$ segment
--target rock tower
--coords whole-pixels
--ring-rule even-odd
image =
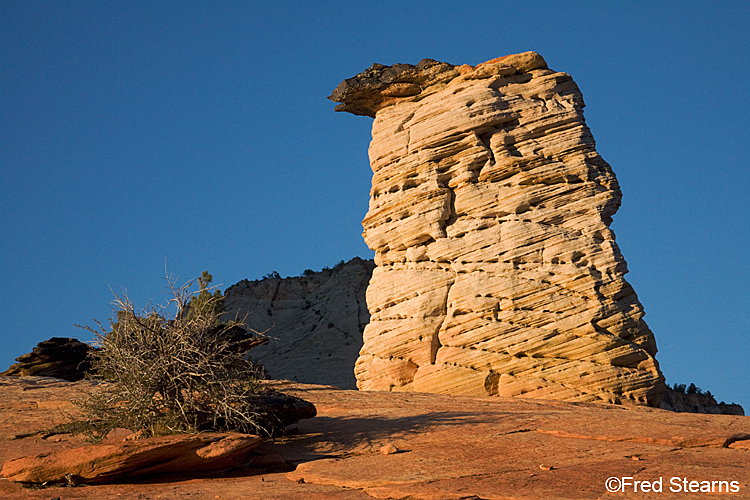
[[[529,52],[495,59],[476,66],[458,66],[426,59],[415,65],[374,66],[339,85],[329,99],[340,103],[335,109],[374,118],[369,154],[373,175],[369,210],[363,222],[365,242],[374,250],[376,267],[366,293],[371,317],[355,369],[358,388],[365,390],[413,391],[659,405],[665,385],[657,364],[655,339],[643,319],[643,308],[624,276],[628,270],[609,226],[622,198],[614,172],[596,151],[594,140],[584,121],[582,95],[569,74],[549,70],[542,56]]]

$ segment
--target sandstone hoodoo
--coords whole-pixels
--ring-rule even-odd
[[[657,350],[653,334],[643,320],[643,308],[624,276],[628,270],[609,227],[622,196],[613,170],[595,150],[595,142],[583,118],[583,97],[570,75],[550,70],[539,54],[528,52],[489,61],[477,66],[458,66],[426,59],[417,65],[374,66],[339,85],[330,99],[339,103],[335,110],[374,117],[369,153],[373,176],[369,210],[363,222],[365,242],[375,251],[376,268],[367,290],[367,304],[371,315],[355,370],[358,388],[367,390],[417,391],[471,395],[491,395],[583,401],[623,402],[659,406],[666,385],[654,357]]]

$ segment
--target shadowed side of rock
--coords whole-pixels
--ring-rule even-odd
[[[298,423],[300,420],[313,418],[318,414],[314,404],[301,398],[275,391],[270,390],[251,397],[251,400],[262,413],[261,426],[269,436],[277,436],[286,434],[286,428]]]
[[[741,405],[733,403],[717,402],[715,398],[709,393],[699,393],[687,394],[667,387],[661,406],[662,409],[676,412],[687,413],[722,414],[744,416],[745,412]]]
[[[225,293],[226,312],[222,319],[242,319],[248,326],[270,338],[270,343],[255,348],[248,354],[251,359],[263,365],[268,377],[328,385],[351,389],[355,388],[354,364],[362,344],[362,333],[370,318],[365,299],[365,294],[374,266],[372,261],[355,258],[348,262],[339,264],[330,269],[291,278],[271,278],[255,281],[242,281],[228,288]]]
[[[226,470],[248,464],[247,452],[262,442],[259,436],[231,433],[205,433],[189,435],[176,435],[143,439],[108,445],[92,445],[8,460],[3,464],[2,475],[13,482],[44,484],[57,483],[82,484],[96,484],[127,481],[135,477],[175,473],[189,473]]]
[[[53,337],[39,343],[31,352],[18,357],[16,363],[0,374],[8,376],[32,376],[53,377],[71,381],[77,381],[83,379],[85,373],[91,369],[88,355],[92,347],[74,338]]]
[[[623,278],[628,269],[609,227],[622,197],[614,172],[595,150],[595,142],[583,118],[584,101],[570,75],[550,70],[542,57],[531,51],[496,59],[472,68],[426,60],[417,65],[375,66],[339,85],[331,97],[339,110],[374,117],[369,153],[373,176],[369,211],[363,222],[365,242],[374,250],[376,267],[366,295],[371,320],[365,330],[363,347],[355,369],[359,389],[413,391],[659,405],[665,386],[655,358],[656,344],[634,290]]]

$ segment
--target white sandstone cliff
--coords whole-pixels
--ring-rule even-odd
[[[270,378],[283,379],[335,386],[346,389],[355,389],[354,364],[362,344],[362,333],[369,320],[369,315],[365,302],[365,291],[373,269],[373,262],[355,258],[350,261],[308,276],[288,278],[274,278],[255,281],[244,280],[228,288],[225,293],[226,312],[223,317],[225,321],[237,318],[244,319],[245,324],[271,338],[268,344],[256,347],[249,352],[249,357],[263,365]]]

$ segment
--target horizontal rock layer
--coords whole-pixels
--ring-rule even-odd
[[[340,103],[336,110],[375,117],[369,153],[373,176],[369,210],[363,222],[365,242],[374,250],[376,267],[366,295],[371,318],[355,370],[358,387],[367,390],[419,391],[471,395],[490,395],[659,405],[665,385],[657,364],[655,339],[643,319],[643,308],[624,276],[628,269],[609,226],[622,197],[614,172],[595,150],[595,142],[583,118],[584,101],[570,75],[550,70],[541,56],[530,51],[470,67],[424,60],[416,66],[402,64],[389,67],[377,65],[338,86],[330,98]]]

